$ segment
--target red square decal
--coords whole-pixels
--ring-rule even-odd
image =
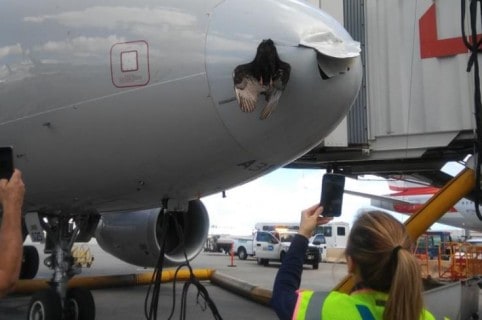
[[[117,87],[127,87],[144,86],[148,84],[150,79],[149,64],[149,51],[148,42],[141,40],[114,44],[111,48],[110,54],[111,64],[111,75],[113,84]]]

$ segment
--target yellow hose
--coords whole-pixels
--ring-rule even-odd
[[[137,285],[145,285],[150,283],[153,276],[153,272],[147,272],[139,274],[113,275],[108,276],[76,277],[71,279],[68,284],[68,288],[75,287],[85,287],[91,289],[96,289],[110,287],[117,287]],[[49,287],[47,279],[34,279],[32,280],[19,280],[13,293],[32,293]],[[193,269],[194,274],[198,280],[210,280],[214,271],[211,269]],[[174,280],[175,272],[175,268],[162,271],[161,282],[170,282]],[[180,270],[177,275],[177,280],[181,281],[185,281],[190,278],[190,274],[188,270]]]

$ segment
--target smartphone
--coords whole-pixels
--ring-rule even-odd
[[[5,179],[9,180],[11,177],[14,171],[13,156],[13,151],[12,147],[0,147],[0,179]]]
[[[322,215],[326,217],[339,217],[341,214],[343,198],[345,179],[345,175],[328,173],[323,176],[322,183],[321,198],[320,205],[323,206],[323,211]]]

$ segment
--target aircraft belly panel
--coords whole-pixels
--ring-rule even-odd
[[[210,1],[184,2],[165,0],[135,4],[130,1],[118,1],[114,4],[101,1],[75,3],[32,1],[27,4],[9,1],[0,24],[1,30],[16,30],[0,39],[0,145],[13,145],[16,156],[16,166],[23,171],[27,187],[26,210],[63,206],[68,208],[92,206],[101,211],[142,209],[159,206],[163,198],[190,200],[233,187],[262,175],[292,160],[320,142],[336,125],[348,111],[361,82],[361,64],[358,56],[339,60],[349,68],[336,75],[337,68],[330,68],[329,79],[322,80],[319,69],[321,59],[326,59],[319,53],[339,55],[333,48],[353,41],[340,25],[327,15],[303,2],[283,0]],[[232,75],[236,66],[251,61],[261,40],[268,38],[274,41],[281,58],[291,65],[291,76],[277,108],[268,118],[260,120],[260,105],[254,113],[243,113],[235,100]],[[341,41],[321,43],[325,33]],[[316,29],[316,34],[305,33]]]
[[[27,202],[33,204],[64,202],[91,202],[101,206],[103,202],[111,209],[119,209],[116,203],[122,203],[122,207],[142,207],[149,203],[156,204],[165,196],[187,198],[193,198],[197,194],[204,193],[211,180],[221,172],[229,171],[243,152],[226,133],[225,128],[215,115],[211,100],[208,95],[205,76],[199,75],[189,79],[146,88],[104,98],[99,101],[93,101],[4,125],[0,127],[0,145],[14,145],[17,156],[16,164],[24,173],[29,190]]]
[[[195,2],[161,1],[151,5],[116,2],[116,5],[83,2],[75,4],[33,2],[28,13],[14,3],[8,4],[8,18],[0,22],[17,31],[14,39],[7,35],[0,40],[0,90],[1,99],[0,126],[0,145],[13,145],[17,155],[16,164],[23,172],[29,190],[26,200],[31,209],[51,204],[84,206],[90,204],[104,210],[113,210],[154,206],[164,197],[192,198],[203,193],[217,191],[225,184],[214,182],[220,173],[230,172],[235,165],[241,149],[231,138],[215,113],[205,76],[204,49],[208,15],[207,1]],[[245,176],[237,174],[226,179],[238,181]]]

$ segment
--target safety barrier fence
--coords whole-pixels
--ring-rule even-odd
[[[448,242],[441,245],[442,249],[439,248],[439,252],[437,257],[431,260],[427,253],[420,253],[416,255],[420,263],[423,278],[429,277],[436,278],[443,280],[455,281],[468,279],[482,276],[482,246],[472,245],[468,243],[452,242]]]

